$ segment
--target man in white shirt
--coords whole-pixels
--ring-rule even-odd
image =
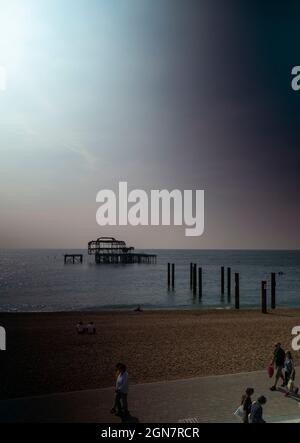
[[[111,412],[116,415],[125,417],[129,415],[127,398],[128,392],[128,374],[127,370],[126,365],[122,364],[123,363],[118,363],[116,367],[117,374],[116,385],[116,391],[115,402]]]

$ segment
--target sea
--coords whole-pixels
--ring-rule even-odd
[[[0,249],[0,312],[48,312],[91,310],[131,310],[140,305],[142,309],[230,309],[234,308],[234,273],[240,273],[240,308],[257,308],[261,302],[261,281],[267,281],[268,302],[270,302],[270,292],[271,273],[276,272],[276,284],[277,305],[281,307],[300,307],[300,251],[292,250],[281,251],[245,250],[151,250],[135,251],[157,254],[157,264],[127,264],[121,265],[95,264],[94,257],[88,255],[86,250],[8,250]],[[201,298],[190,289],[190,262],[202,267],[203,292]],[[167,288],[167,263],[175,263],[175,290]],[[64,253],[80,253],[84,255],[82,264],[64,264]],[[230,298],[227,293],[227,267],[231,267],[232,278]],[[225,294],[221,295],[221,266],[225,266]]]

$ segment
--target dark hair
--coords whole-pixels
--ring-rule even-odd
[[[267,400],[265,396],[260,396],[257,401],[262,405],[266,404]]]
[[[250,396],[254,394],[254,389],[252,388],[247,388],[246,391],[245,390],[247,396]]]
[[[116,370],[121,370],[119,371],[125,372],[127,368],[126,369],[126,365],[122,363],[118,363],[116,366]]]

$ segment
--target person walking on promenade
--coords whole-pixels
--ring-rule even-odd
[[[292,355],[290,351],[289,350],[286,354],[286,356],[284,366],[284,382],[282,386],[282,387],[286,387],[288,384],[290,380],[295,380],[295,368],[294,361]]]
[[[116,381],[115,400],[114,405],[111,411],[114,414],[122,417],[126,417],[129,415],[128,406],[128,402],[127,398],[128,394],[128,374],[126,366],[122,363],[118,363],[116,367],[117,377]]]
[[[270,389],[272,391],[276,391],[278,382],[280,378],[283,378],[283,371],[285,363],[285,351],[281,348],[281,343],[276,343],[273,358],[271,365],[276,367],[275,379],[275,383],[274,384]]]
[[[298,395],[299,389],[299,388],[295,386],[295,380],[296,374],[294,360],[290,351],[286,352],[286,356],[284,368],[285,379],[283,384],[282,387],[287,387],[286,397],[287,396],[291,394]]]
[[[253,403],[251,409],[250,416],[250,420],[249,420],[251,424],[254,423],[254,424],[259,423],[266,423],[264,419],[263,418],[263,405],[265,405],[267,401],[266,397],[262,396],[258,398],[258,400]]]
[[[248,418],[250,413],[251,413],[252,401],[251,397],[254,393],[254,389],[252,388],[247,388],[242,398],[241,404],[243,408],[244,416],[242,417],[243,423],[247,424],[249,422]]]

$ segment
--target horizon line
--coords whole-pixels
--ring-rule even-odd
[[[157,248],[139,247],[135,248],[135,250],[139,250],[143,249],[161,251],[169,250],[194,251],[283,251],[281,252],[287,251],[291,251],[300,252],[300,248]],[[69,248],[65,247],[24,247],[20,248],[12,247],[0,247],[0,251],[2,250],[15,251],[26,250],[30,251],[35,250],[62,250],[60,251],[67,250],[87,250],[87,247],[73,247]]]

